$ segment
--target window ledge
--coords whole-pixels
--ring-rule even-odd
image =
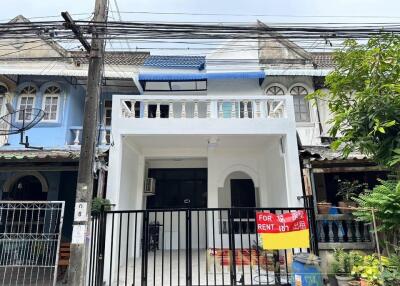
[[[296,122],[296,127],[315,127],[315,123],[313,122]]]

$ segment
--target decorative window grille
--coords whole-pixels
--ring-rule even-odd
[[[60,94],[60,88],[55,86],[49,86],[45,91],[45,93],[43,99],[43,109],[45,113],[43,120],[48,121],[57,121],[58,119],[59,102]]]
[[[30,85],[28,86],[27,86],[21,91],[19,99],[18,109],[20,110],[24,110],[26,112],[19,112],[18,119],[20,121],[24,120],[23,119],[27,120],[31,120],[32,118],[32,110],[34,107],[36,91],[36,88]]]
[[[270,87],[266,90],[266,95],[284,95],[284,90],[280,87],[275,85]]]
[[[295,114],[295,120],[298,122],[309,122],[310,120],[310,114],[309,105],[305,98],[307,96],[308,92],[303,86],[294,86],[290,91],[290,93],[293,97],[294,106]]]

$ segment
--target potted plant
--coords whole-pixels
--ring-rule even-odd
[[[383,257],[382,256],[380,260],[376,254],[368,255],[363,257],[360,263],[354,265],[352,270],[352,274],[360,278],[361,282],[361,286],[376,286],[385,285],[382,274],[383,270],[388,266],[388,261],[389,261],[387,257]]]
[[[100,214],[102,206],[103,208],[104,206],[104,210],[109,210],[111,209],[111,205],[110,200],[97,197],[96,197],[92,199],[91,212],[92,216],[95,216]]]
[[[332,264],[333,270],[338,286],[347,286],[349,282],[355,280],[355,279],[352,273],[353,266],[360,260],[360,255],[354,251],[346,252],[342,249],[335,249],[333,254],[334,258],[334,262]]]
[[[333,204],[325,201],[320,201],[322,202],[318,202],[317,205],[318,213],[321,214],[327,214],[329,213],[329,209],[330,209],[332,205]]]
[[[351,181],[347,180],[342,180],[344,181],[339,180],[338,183],[338,191],[336,195],[341,201],[338,202],[338,205],[341,210],[342,213],[350,213],[352,212],[351,208],[353,208],[357,206],[356,202],[353,201],[352,198],[358,195],[364,188],[368,187],[366,183],[361,183],[360,184],[358,180]]]

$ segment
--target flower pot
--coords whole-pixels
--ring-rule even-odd
[[[360,286],[369,286],[369,284],[367,280],[361,279],[360,282]]]
[[[319,215],[320,214],[327,214],[329,213],[329,209],[330,209],[332,205],[333,204],[329,203],[323,202],[325,203],[317,203],[317,207]]]
[[[354,278],[350,276],[343,276],[335,275],[335,277],[337,281],[337,285],[340,286],[346,286],[350,285],[347,283],[354,280]]]
[[[344,214],[352,213],[353,211],[353,209],[349,209],[349,208],[353,208],[357,207],[357,204],[355,202],[349,201],[339,201],[338,204],[339,207],[341,212]]]
[[[350,286],[360,286],[360,281],[349,281],[348,284]]]

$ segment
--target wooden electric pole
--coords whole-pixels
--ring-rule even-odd
[[[94,163],[96,152],[98,125],[98,119],[99,105],[103,73],[104,54],[105,46],[105,29],[100,27],[96,27],[96,23],[105,23],[107,20],[107,0],[96,0],[95,5],[94,20],[90,53],[87,86],[87,91],[85,99],[83,129],[76,194],[76,199],[74,219],[69,268],[68,273],[68,284],[76,286],[84,286],[86,278],[88,254],[90,238],[90,221],[91,205],[93,190],[93,181]],[[71,28],[77,36],[80,35],[80,31],[76,29],[72,20]],[[85,44],[85,49],[89,46]]]

